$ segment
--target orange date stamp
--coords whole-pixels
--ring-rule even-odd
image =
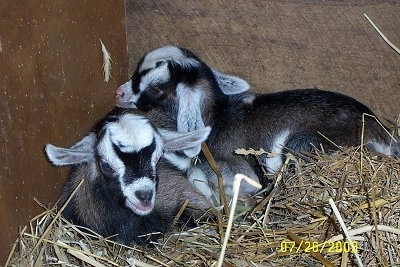
[[[299,244],[293,241],[282,241],[280,244],[280,251],[284,253],[298,253],[303,251],[307,253],[314,252],[318,252],[320,253],[324,252],[333,253],[339,253],[346,252],[357,253],[359,248],[357,240],[352,242],[346,241],[326,241],[322,242],[314,241],[303,241]]]

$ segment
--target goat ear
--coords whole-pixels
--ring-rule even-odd
[[[157,102],[161,101],[166,98],[166,93],[158,88],[159,87],[151,87],[145,91],[147,97],[152,101],[157,103]]]
[[[159,131],[164,143],[164,150],[167,152],[179,151],[183,151],[188,157],[194,157],[200,152],[201,148],[201,143],[206,140],[211,130],[211,127],[205,127],[205,128],[187,133],[170,131],[169,130],[161,129]]]
[[[176,77],[180,77],[182,76],[183,66],[176,62],[172,60],[168,60],[167,63],[169,73],[170,77],[170,82],[175,83],[176,81]]]
[[[51,162],[56,166],[64,166],[78,164],[93,161],[95,160],[94,153],[94,147],[96,140],[95,133],[91,133],[86,136],[81,140],[75,144],[68,148],[63,148],[54,146],[50,144],[46,144],[45,151],[47,156],[50,162]]]
[[[217,81],[219,86],[224,94],[229,95],[231,95],[241,93],[246,91],[250,89],[250,86],[247,81],[238,77],[221,73],[215,69],[211,69]]]

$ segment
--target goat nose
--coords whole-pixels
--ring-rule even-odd
[[[153,190],[137,190],[136,192],[135,190],[135,195],[138,199],[140,201],[144,204],[148,204],[150,203],[153,196]]]
[[[125,93],[121,87],[118,87],[116,90],[115,95],[116,93],[116,97],[123,98],[125,94]]]

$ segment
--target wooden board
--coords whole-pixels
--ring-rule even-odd
[[[20,226],[27,225],[29,219],[43,211],[33,199],[37,199],[45,206],[53,205],[57,199],[67,174],[67,169],[54,168],[47,162],[43,150],[45,143],[67,146],[81,138],[101,116],[111,109],[114,103],[114,89],[127,78],[127,63],[124,1],[60,1],[25,1],[3,0],[0,4],[0,161],[3,165],[0,169],[0,235],[2,239],[0,243],[0,266],[4,262],[17,235]],[[102,69],[103,61],[100,38],[112,56],[112,78],[108,84],[104,82]]]
[[[400,1],[351,0],[347,1],[330,0],[326,1],[312,0],[303,1],[287,0],[265,1],[254,0],[244,1],[234,1],[220,0],[216,1],[174,0],[157,1],[153,0],[136,0],[127,2],[127,26],[131,73],[140,57],[147,51],[166,44],[174,44],[190,49],[208,64],[223,71],[238,75],[249,81],[254,91],[261,92],[270,92],[295,88],[318,87],[322,89],[337,91],[353,96],[366,104],[384,118],[395,119],[400,112],[400,56],[385,43],[362,14],[367,13],[370,17],[392,42],[400,46]]]

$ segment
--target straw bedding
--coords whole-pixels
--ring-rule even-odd
[[[266,191],[255,196],[255,206],[249,208],[240,202],[236,208],[235,219],[227,246],[223,266],[396,266],[400,265],[400,160],[365,152],[360,147],[343,149],[333,154],[328,154],[321,151],[295,156],[288,154],[290,165],[285,164],[280,172],[272,177],[274,181]],[[227,217],[222,215],[214,221],[200,222],[196,228],[187,230],[175,229],[148,248],[134,246],[130,248],[116,243],[80,228],[65,221],[55,209],[46,210],[31,221],[30,227],[23,229],[15,243],[8,260],[11,266],[206,266],[216,266],[221,250],[222,241],[227,225]],[[336,207],[339,214],[333,213]],[[346,235],[350,236],[350,242]]]
[[[287,160],[279,173],[267,179],[272,179],[271,186],[261,192],[251,201],[254,205],[250,208],[246,205],[249,201],[240,202],[236,207],[234,224],[227,225],[228,217],[221,211],[215,221],[199,222],[197,227],[192,229],[174,229],[149,247],[125,246],[114,242],[91,231],[72,224],[62,218],[60,210],[44,208],[44,212],[31,220],[29,227],[22,229],[9,255],[6,266],[183,266],[245,266],[400,266],[400,159],[393,159],[381,154],[365,152],[361,146],[354,148],[339,148],[338,152],[331,154],[316,149],[313,153],[286,154]],[[222,246],[226,230],[232,226],[227,246]],[[400,50],[389,42],[385,36],[374,26],[387,43],[400,55]],[[256,157],[257,151],[241,150],[240,154],[252,154]],[[222,249],[225,255],[223,262],[218,261]]]

